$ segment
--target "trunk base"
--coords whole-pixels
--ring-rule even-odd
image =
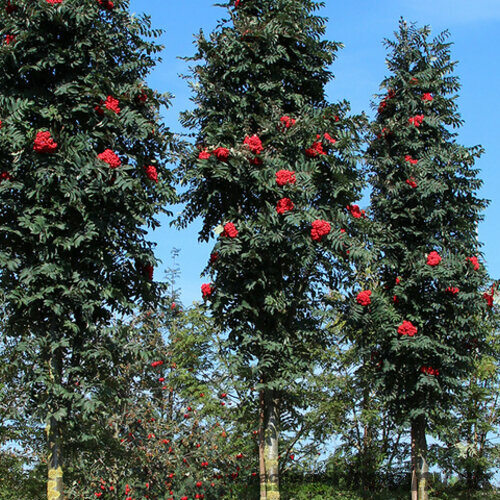
[[[259,397],[259,469],[260,491],[260,500],[267,500],[266,479],[265,454],[265,404],[264,390],[260,390]]]
[[[47,500],[62,500],[63,482],[63,472],[61,466],[56,469],[49,469],[48,473],[47,492]]]
[[[272,448],[268,448],[266,445],[265,469],[266,467],[266,480],[265,484],[266,500],[279,500],[280,498],[279,484],[278,467],[278,460],[274,457],[276,450]],[[269,454],[273,455],[273,458],[269,458]]]
[[[278,486],[274,483],[266,483],[266,488],[267,500],[280,500],[280,493],[278,489],[277,490]]]
[[[425,477],[421,477],[421,478],[418,483],[418,499],[421,500],[428,500],[428,487],[429,483],[428,478],[426,473]]]
[[[264,465],[266,477],[265,485],[266,495],[266,500],[280,500],[279,481],[279,449],[278,445],[279,439],[279,425],[280,421],[279,406],[279,398],[272,392],[266,392],[264,395],[265,408],[264,429]]]
[[[425,418],[421,417],[412,423],[411,434],[412,468],[411,495],[412,500],[428,500],[429,474],[429,466],[427,460],[427,451],[428,453],[426,438],[426,423]]]

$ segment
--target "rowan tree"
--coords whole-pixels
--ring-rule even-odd
[[[109,410],[98,416],[92,424],[100,445],[98,454],[94,444],[89,441],[71,464],[71,469],[67,471],[69,496],[76,499],[96,497],[104,500],[129,498],[176,499],[184,498],[213,500],[223,498],[247,498],[248,486],[257,487],[257,462],[252,452],[256,445],[256,436],[234,420],[243,407],[239,400],[237,388],[232,386],[217,350],[217,336],[212,320],[204,314],[199,305],[184,309],[178,299],[174,302],[167,296],[160,309],[146,312],[132,319],[128,325],[123,325],[127,338],[128,360],[114,365],[107,370],[116,387],[115,393],[102,394],[102,398]]]
[[[419,28],[401,21],[394,41],[385,41],[390,53],[386,62],[391,73],[380,85],[386,92],[379,104],[373,128],[374,134],[367,155],[373,189],[371,200],[372,231],[371,235],[375,258],[370,268],[376,271],[370,285],[353,296],[353,318],[362,320],[373,335],[364,341],[378,361],[379,382],[396,423],[411,428],[412,463],[412,499],[427,500],[428,473],[426,433],[434,431],[429,425],[451,409],[473,367],[474,353],[483,350],[486,331],[481,325],[489,305],[485,270],[477,234],[477,226],[487,202],[477,197],[481,183],[474,162],[482,153],[480,146],[470,148],[458,145],[456,128],[462,124],[456,100],[460,84],[453,72],[456,64],[451,58],[447,31],[431,40],[429,27]]]
[[[202,218],[201,240],[216,239],[207,269],[212,282],[203,284],[202,293],[214,318],[229,335],[229,347],[235,352],[242,379],[259,390],[260,466],[261,498],[279,498],[278,458],[281,411],[293,400],[294,386],[314,362],[309,345],[323,343],[326,334],[321,330],[323,298],[327,287],[337,288],[342,279],[341,267],[363,250],[348,244],[349,219],[362,217],[358,207],[353,205],[360,188],[355,159],[362,120],[348,118],[348,103],[329,104],[324,87],[333,76],[328,69],[340,44],[323,40],[326,20],[316,14],[322,3],[305,0],[244,0],[221,4],[229,9],[230,19],[223,21],[208,38],[200,31],[192,71],[195,108],[183,115],[183,124],[194,131],[196,143],[190,155],[184,159],[181,172],[189,187],[183,199],[187,203],[180,225]]]
[[[149,18],[129,15],[127,0],[14,0],[1,2],[0,31],[3,40],[0,49],[0,197],[0,262],[2,342],[14,346],[9,362],[13,364],[29,397],[28,414],[47,425],[49,464],[48,498],[62,498],[62,447],[68,442],[79,443],[79,430],[75,423],[105,409],[98,396],[107,377],[100,377],[102,367],[120,358],[123,338],[113,334],[111,319],[129,314],[144,303],[155,303],[158,288],[153,279],[154,256],[152,244],[146,238],[147,229],[158,227],[156,217],[174,197],[166,164],[172,139],[167,129],[159,122],[159,107],[168,104],[168,95],[160,95],[147,86],[143,80],[156,62],[160,46],[153,40],[160,32],[151,29]]]
[[[334,454],[329,457],[327,467],[329,476],[349,486],[352,490],[362,492],[366,497],[388,487],[403,470],[403,462],[408,447],[402,438],[402,431],[395,423],[385,403],[384,396],[373,382],[378,370],[379,359],[366,347],[367,340],[372,334],[366,326],[362,329],[351,329],[352,322],[349,317],[339,316],[338,321],[328,328],[338,331],[332,337],[336,339],[343,338],[344,342],[336,342],[320,354],[321,364],[321,372],[317,369],[316,389],[312,392],[312,400],[321,399],[317,411],[323,418],[317,423],[322,434],[318,441],[323,442],[334,441]],[[337,310],[346,309],[346,313],[351,313],[350,308],[345,308],[346,301],[343,295],[332,296],[330,300],[339,302],[333,307]]]
[[[498,435],[500,422],[499,407],[499,388],[500,340],[498,336],[498,314],[497,310],[495,328],[490,330],[491,324],[486,324],[485,328],[489,330],[487,338],[488,353],[480,355],[476,352],[474,358],[474,369],[464,383],[465,389],[456,402],[452,412],[448,413],[447,418],[438,428],[438,435],[443,444],[436,451],[438,462],[447,475],[459,478],[454,488],[467,491],[467,495],[475,495],[478,491],[490,489],[500,455],[500,450],[495,441]],[[494,301],[498,306],[498,293]]]

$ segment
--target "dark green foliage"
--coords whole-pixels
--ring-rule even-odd
[[[382,82],[382,87],[386,92],[373,127],[374,135],[367,156],[372,175],[373,246],[378,257],[372,268],[377,270],[370,281],[373,293],[371,310],[357,305],[353,315],[358,319],[367,319],[364,323],[370,332],[364,346],[372,351],[387,399],[398,421],[407,422],[420,416],[439,415],[447,411],[462,386],[464,377],[471,371],[474,352],[483,350],[485,330],[479,319],[486,315],[487,304],[482,295],[487,280],[482,263],[478,267],[468,258],[480,256],[480,244],[477,239],[477,226],[486,203],[476,196],[481,183],[474,163],[482,151],[480,147],[468,148],[458,145],[452,128],[461,124],[455,100],[459,85],[457,77],[452,74],[455,64],[451,59],[447,32],[430,41],[428,28],[418,29],[402,21],[395,42],[386,41],[390,53],[388,64],[392,74]],[[418,330],[415,336],[398,335],[398,326],[405,320],[411,322]],[[430,252],[437,252],[442,259],[436,266],[427,260]],[[422,373],[423,366],[438,370],[439,374]],[[422,116],[423,121],[414,123],[413,118]],[[459,288],[455,294],[449,287]],[[412,187],[406,180],[417,183]]]
[[[324,84],[332,78],[327,66],[333,61],[338,44],[321,40],[325,30],[324,19],[313,14],[321,5],[310,1],[269,0],[242,2],[231,14],[232,23],[224,22],[207,39],[202,32],[197,39],[198,52],[192,59],[198,63],[192,68],[195,110],[184,114],[184,125],[196,130],[196,147],[183,163],[184,180],[191,185],[184,198],[187,203],[183,225],[201,215],[203,222],[200,239],[219,236],[214,248],[220,258],[206,269],[213,279],[214,292],[209,301],[215,320],[230,331],[231,346],[237,348],[249,379],[263,380],[274,388],[282,388],[311,365],[307,345],[322,342],[318,326],[323,318],[316,312],[321,305],[326,286],[338,287],[344,258],[344,238],[339,229],[348,225],[346,206],[355,200],[360,189],[355,160],[359,137],[357,133],[361,120],[348,118],[348,104],[329,105],[325,99]],[[320,241],[311,240],[311,223],[318,218],[331,223],[331,232]],[[283,170],[295,171],[297,183],[280,186],[276,183],[276,172]],[[213,154],[207,159],[197,159],[199,151],[213,152],[218,146],[229,149],[228,161],[220,161]],[[255,155],[243,141],[255,135],[262,141],[263,151]],[[277,202],[289,197],[295,208],[283,214],[276,213]],[[235,223],[238,234],[234,239],[220,234],[227,222]],[[304,152],[316,142],[321,144],[326,154],[309,157]],[[296,123],[287,128],[281,117],[293,119]],[[323,136],[326,132],[337,141],[333,144]]]
[[[131,17],[127,11],[128,1],[117,1],[113,10],[102,8],[97,1],[64,0],[60,4],[15,0],[15,11],[6,10],[4,1],[0,13],[0,34],[15,34],[15,40],[0,47],[0,172],[4,174],[0,186],[0,264],[2,339],[12,347],[10,361],[29,398],[29,411],[41,420],[52,414],[61,422],[74,414],[87,416],[102,408],[97,395],[106,376],[99,379],[96,374],[120,360],[123,340],[108,329],[112,316],[130,313],[135,307],[156,301],[157,287],[148,277],[155,262],[151,244],[145,237],[147,229],[157,227],[156,216],[174,197],[166,164],[171,135],[159,122],[159,106],[168,104],[168,96],[158,94],[145,86],[143,79],[154,65],[160,46],[149,40],[160,33],[151,29],[149,19]],[[38,132],[49,132],[57,146],[53,152],[38,152],[33,149]],[[96,156],[107,149],[114,151],[122,161],[122,165],[114,169]],[[158,171],[158,184],[148,177],[144,167],[153,165]],[[108,96],[117,99],[121,111],[114,110]]]
[[[26,392],[20,380],[16,377],[17,371],[14,365],[10,365],[5,362],[11,358],[11,347],[0,342],[0,356],[2,363],[0,386],[0,500],[13,500],[14,498],[22,500],[37,500],[43,498],[46,471],[40,460],[44,432],[37,422],[32,419],[26,410]]]
[[[25,470],[25,457],[19,457],[16,453],[6,452],[0,452],[0,468],[1,472],[0,483],[0,500],[44,500],[46,496],[44,485],[46,472],[45,467],[39,466],[34,470]]]
[[[500,344],[495,328],[487,338],[490,354],[482,357],[476,355],[474,361],[474,369],[465,383],[465,391],[460,396],[455,404],[454,411],[449,413],[446,420],[438,429],[438,433],[444,445],[436,448],[436,461],[448,475],[456,475],[458,480],[454,486],[457,491],[465,491],[473,497],[481,489],[490,490],[496,466],[499,462],[500,456],[500,448],[495,441],[500,421],[500,416],[498,410],[499,402],[500,366]]]

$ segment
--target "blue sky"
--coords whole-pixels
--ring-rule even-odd
[[[484,244],[483,250],[490,275],[494,278],[500,278],[500,232],[497,218],[500,214],[500,177],[496,160],[500,155],[500,133],[497,121],[500,117],[498,50],[500,46],[500,0],[395,0],[358,0],[354,2],[327,0],[320,14],[328,18],[327,38],[345,44],[332,68],[335,78],[326,88],[331,102],[343,99],[350,100],[354,112],[370,111],[370,102],[384,76],[388,74],[385,64],[386,53],[382,43],[383,38],[391,38],[401,16],[409,22],[430,26],[434,35],[448,28],[451,33],[453,59],[459,60],[455,73],[460,77],[462,87],[458,103],[465,125],[460,129],[458,141],[466,146],[480,144],[487,150],[478,163],[484,183],[480,195],[491,201],[479,230],[479,238]],[[165,121],[173,132],[182,132],[177,118],[180,112],[191,106],[188,84],[178,75],[187,72],[187,64],[177,58],[194,54],[194,35],[202,28],[207,34],[215,27],[219,19],[225,17],[225,10],[214,6],[211,0],[172,1],[156,0],[143,1],[131,0],[131,12],[150,14],[152,18],[153,27],[166,30],[160,41],[166,46],[162,56],[163,62],[153,71],[148,80],[150,86],[162,92],[168,91],[175,95],[171,108],[163,114]],[[210,245],[197,243],[197,223],[180,232],[169,227],[169,218],[161,218],[162,226],[151,235],[151,239],[157,242],[156,254],[163,262],[155,273],[155,279],[162,279],[165,270],[170,264],[171,248],[180,248],[179,262],[182,274],[178,284],[182,291],[181,296],[185,306],[200,298],[201,273],[210,253]],[[180,207],[173,207],[174,214],[180,211]]]

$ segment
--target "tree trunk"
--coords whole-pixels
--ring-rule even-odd
[[[46,430],[48,441],[48,451],[49,449],[48,463],[47,500],[63,500],[63,481],[62,458],[62,452],[60,444],[60,425],[52,416]]]
[[[425,417],[421,416],[411,423],[411,455],[412,467],[411,490],[411,496],[412,500],[428,500],[428,494],[429,472],[427,457],[426,428],[426,424]]]
[[[49,419],[46,430],[47,435],[48,455],[47,500],[63,500],[63,470],[61,440],[62,428],[62,424],[55,419],[52,415]],[[50,363],[50,377],[56,386],[60,386],[62,379],[62,352],[58,348],[53,354]],[[51,409],[53,413],[58,410],[57,403]]]
[[[258,437],[259,449],[259,472],[260,494],[260,500],[267,500],[266,481],[265,454],[265,435],[264,431],[265,417],[265,404],[264,391],[262,388],[259,393],[259,433]]]
[[[280,500],[279,481],[279,473],[278,452],[280,414],[279,413],[279,400],[274,391],[266,390],[264,396],[265,411],[264,416],[264,459],[266,475],[266,481],[265,485],[266,491],[266,500]]]
[[[416,461],[417,463],[416,454],[416,445],[414,431],[412,425],[411,432],[411,500],[418,500],[418,490],[416,470]]]
[[[372,423],[365,422],[363,428],[363,437],[361,459],[361,475],[360,480],[364,498],[370,498],[374,495],[372,493],[375,489],[375,467],[373,451],[373,432]],[[362,404],[363,412],[368,412],[370,409],[371,398],[370,400],[369,388],[366,388],[363,392],[363,402]]]

